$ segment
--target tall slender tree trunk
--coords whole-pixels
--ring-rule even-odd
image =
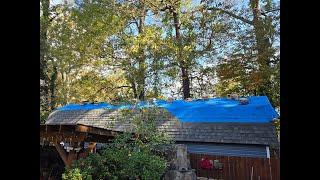
[[[153,68],[154,68],[153,70],[154,74],[153,72],[154,77],[153,82],[153,88],[154,96],[157,97],[159,96],[159,86],[160,82],[159,75],[159,60],[156,56],[153,62]]]
[[[165,7],[160,10],[163,11],[169,10],[169,11],[172,15],[174,23],[175,33],[175,40],[178,45],[178,50],[177,59],[178,63],[181,73],[182,82],[183,96],[184,99],[191,97],[190,90],[190,86],[189,71],[188,73],[189,66],[187,62],[184,60],[182,55],[183,51],[181,35],[181,24],[179,18],[179,13],[177,9],[177,7],[179,7],[180,0],[177,1],[173,3],[175,4],[165,4]]]
[[[183,98],[185,99],[191,97],[190,94],[190,82],[188,73],[188,69],[184,67],[184,64],[181,65],[182,80],[183,94]]]
[[[138,98],[137,90],[136,85],[136,83],[134,82],[135,81],[130,79],[131,88],[132,88],[134,96],[134,98]]]
[[[54,110],[56,106],[56,92],[55,94],[56,86],[56,81],[58,73],[57,68],[54,64],[53,68],[53,72],[50,79],[50,110]]]
[[[271,49],[272,49],[270,41],[268,36],[267,35],[266,25],[264,21],[261,17],[261,11],[259,5],[259,0],[250,0],[251,8],[251,9],[253,13],[253,25],[254,29],[257,48],[258,54],[258,58],[257,60],[259,64],[259,72],[261,80],[260,85],[258,89],[258,93],[263,94],[268,96],[271,87],[270,76],[270,61],[272,54]]]
[[[138,87],[137,86],[138,91],[138,98],[143,101],[145,98],[145,88],[146,70],[146,62],[145,50],[144,45],[143,45],[139,47],[140,49],[138,59],[139,64],[138,75],[138,83],[137,81]],[[141,11],[141,15],[139,19],[138,31],[140,35],[144,36],[144,25],[146,13],[145,4],[144,0],[140,0]]]
[[[182,80],[183,98],[185,99],[190,97],[190,82],[188,70],[188,66],[187,62],[183,59],[182,54],[182,43],[180,31],[180,26],[179,15],[176,9],[175,8],[172,12],[174,23],[176,37],[176,41],[178,44],[178,48],[179,50],[178,55],[177,59],[178,58],[179,65],[181,72],[182,76]]]

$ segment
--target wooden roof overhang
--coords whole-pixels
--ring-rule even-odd
[[[103,143],[108,142],[115,137],[116,134],[121,133],[121,132],[100,128],[94,127],[78,124],[41,124],[40,127],[40,140],[52,142],[59,142],[63,141],[66,142],[80,142],[84,141],[89,142],[99,142]]]

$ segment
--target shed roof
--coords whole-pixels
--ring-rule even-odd
[[[235,122],[183,122],[165,108],[158,108],[157,114],[155,115],[158,129],[165,132],[176,141],[203,142],[228,143],[245,144],[253,144],[268,145],[278,147],[278,143],[274,126],[269,122],[241,122],[243,123]],[[46,123],[48,125],[83,125],[107,129],[115,131],[134,131],[134,128],[130,122],[135,117],[141,115],[140,111],[136,111],[134,116],[126,116],[123,114],[121,109],[100,109],[83,110],[79,109],[69,110],[56,110],[50,115]]]

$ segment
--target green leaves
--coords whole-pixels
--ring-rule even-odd
[[[42,1],[41,26],[41,32],[46,31],[47,39],[41,42],[42,50],[45,54],[43,63],[46,67],[44,71],[47,77],[54,77],[56,67],[57,71],[57,79],[53,81],[55,89],[53,96],[58,105],[85,100],[107,101],[128,100],[145,96],[149,98],[154,97],[163,97],[169,93],[182,95],[181,86],[182,72],[186,72],[186,76],[190,81],[191,94],[195,97],[213,93],[214,89],[221,95],[232,91],[236,91],[251,94],[268,93],[269,98],[278,105],[279,69],[266,67],[265,61],[256,59],[272,59],[275,54],[276,47],[274,43],[278,40],[279,32],[278,17],[273,12],[262,18],[256,27],[251,24],[233,19],[238,16],[230,16],[222,11],[212,10],[207,10],[205,6],[189,0],[174,1],[126,1],[98,0],[93,3],[86,1],[77,8],[68,8],[63,5],[59,5],[46,9],[44,7],[46,1]],[[234,7],[232,3],[223,3],[217,6],[252,21],[252,12],[248,3],[243,6],[236,6],[236,1]],[[256,37],[257,33],[271,42],[271,48],[268,44],[258,45]],[[219,57],[230,56],[230,62],[218,62]],[[273,2],[268,1],[260,7],[267,9],[271,7]],[[261,88],[265,83],[269,76],[271,80],[271,86]],[[180,34],[179,42],[175,37],[177,26]],[[219,4],[212,1],[207,3],[209,7]],[[202,71],[210,66],[218,66],[208,71]],[[174,23],[174,12],[179,26]]]
[[[63,180],[88,180],[93,179],[88,177],[84,178],[83,179],[83,175],[81,174],[79,169],[77,168],[73,169],[72,169],[63,174],[62,177]]]
[[[274,123],[276,130],[277,135],[280,136],[280,119],[276,119],[273,123]]]
[[[156,151],[160,146],[169,144],[171,141],[161,133],[156,130],[155,123],[158,111],[157,109],[144,109],[140,117],[139,115],[131,122],[137,126],[136,132],[141,136],[138,137],[134,136],[130,133],[124,133],[117,135],[114,141],[103,148],[99,153],[91,154],[86,159],[81,159],[75,162],[70,169],[66,169],[63,177],[67,178],[80,177],[83,179],[130,179],[134,180],[138,177],[144,180],[153,179],[160,179],[167,167],[167,163],[164,157],[160,155]],[[123,111],[124,115],[131,116],[133,115],[129,111]]]

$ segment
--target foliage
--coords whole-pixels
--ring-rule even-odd
[[[212,10],[220,12],[222,16],[224,15],[228,17],[228,22],[233,30],[229,31],[230,35],[230,38],[223,39],[233,43],[228,53],[224,53],[225,57],[220,59],[217,68],[217,75],[219,79],[216,89],[219,95],[224,95],[232,92],[236,92],[245,95],[264,95],[268,96],[272,104],[276,107],[280,106],[279,98],[280,96],[280,73],[279,35],[279,15],[278,11],[271,11],[271,13],[263,13],[267,11],[277,9],[276,5],[274,1],[252,1],[250,0],[247,6],[242,5],[242,7],[236,4],[236,2],[230,3],[214,3],[212,0],[207,6],[211,7]]]
[[[165,98],[172,96],[179,98],[183,96],[187,85],[191,96],[195,98],[216,93],[221,96],[235,92],[245,95],[267,95],[274,106],[279,108],[280,82],[279,24],[280,20],[279,11],[269,11],[277,8],[277,1],[226,1],[219,0],[195,2],[188,0],[171,1],[151,0],[116,1],[110,0],[80,1],[74,6],[67,6],[62,4],[46,6],[49,1],[42,0],[40,17],[41,27],[41,78],[45,82],[41,89],[41,118],[45,119],[46,115],[57,107],[70,103],[77,103],[84,100],[95,101],[124,102],[133,99]],[[253,9],[255,2],[260,5],[258,9],[261,13],[257,15]],[[262,14],[267,11],[271,12]]]
[[[135,131],[139,136],[133,134],[129,132],[117,135],[113,143],[106,145],[99,153],[91,154],[86,158],[76,161],[71,168],[67,169],[65,173],[66,175],[74,173],[75,169],[80,169],[80,173],[83,179],[103,179],[107,178],[114,179],[136,179],[136,177],[140,177],[142,179],[159,179],[164,173],[167,167],[167,163],[160,150],[158,149],[162,146],[173,142],[168,139],[166,135],[158,131],[155,124],[157,112],[159,113],[156,109],[150,110],[145,109],[141,111],[141,116],[136,116],[132,122],[135,126]],[[126,116],[133,116],[133,112],[127,110],[122,112]]]
[[[40,111],[40,123],[45,123],[46,120],[49,115],[49,112],[47,111]]]
[[[82,174],[81,174],[79,169],[77,168],[75,168],[68,171],[68,172],[63,174],[62,177],[63,180],[79,180],[88,179],[88,180],[91,178],[83,178]]]
[[[277,135],[279,136],[280,134],[280,119],[275,119],[277,120],[273,120],[275,121],[273,122],[275,126]]]
[[[74,169],[80,168],[81,175],[85,180],[94,179],[103,179],[107,178],[114,179],[136,179],[136,177],[141,177],[141,179],[160,179],[166,168],[166,163],[165,159],[159,156],[153,154],[145,150],[136,150],[132,149],[137,146],[128,147],[131,145],[127,144],[125,146],[120,144],[116,144],[113,146],[108,146],[100,152],[96,154],[91,154],[85,159],[81,159],[76,162],[71,168],[67,170],[65,174],[69,174],[73,173]]]

